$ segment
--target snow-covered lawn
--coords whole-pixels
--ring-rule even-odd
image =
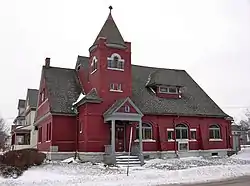
[[[231,158],[213,158],[205,159],[200,157],[196,158],[169,159],[167,160],[157,159],[146,161],[146,164],[142,167],[134,168],[130,168],[130,173],[128,177],[126,174],[126,168],[121,168],[113,167],[107,168],[102,164],[93,165],[90,163],[79,163],[75,162],[70,164],[66,163],[52,163],[43,165],[38,167],[34,167],[25,172],[22,176],[17,179],[8,179],[0,178],[0,186],[11,185],[22,185],[29,186],[33,185],[54,186],[77,185],[82,186],[92,186],[97,185],[108,186],[127,185],[131,186],[168,184],[175,183],[188,183],[212,181],[246,175],[250,175],[250,160],[244,160],[250,157],[250,147],[248,150],[244,150]]]

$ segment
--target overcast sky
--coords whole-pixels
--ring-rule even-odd
[[[132,42],[132,64],[171,68],[185,69],[201,86],[216,103],[226,112],[234,117],[240,117],[246,108],[250,106],[250,0],[154,0],[150,1],[120,0],[67,0],[0,0],[0,86],[0,113],[8,122],[12,122],[17,113],[18,98],[26,99],[27,88],[39,88],[41,70],[45,57],[51,57],[51,66],[74,68],[77,55],[89,55],[88,50],[104,23],[109,13],[108,5],[113,5],[112,14],[125,40]]]

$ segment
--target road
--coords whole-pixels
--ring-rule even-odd
[[[250,176],[243,176],[245,177],[241,177],[229,180],[214,182],[206,183],[194,184],[190,184],[176,185],[176,184],[170,186],[249,186],[250,186]],[[163,186],[169,186],[171,185],[160,185]]]

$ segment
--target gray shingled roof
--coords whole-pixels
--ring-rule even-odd
[[[46,81],[46,85],[48,90],[48,100],[49,98],[51,112],[58,113],[73,113],[72,108],[72,103],[76,101],[79,96],[81,92],[81,90],[76,73],[77,72],[73,69],[69,69],[53,67],[48,67],[50,68],[43,67],[43,74]]]
[[[95,40],[93,44],[94,45],[96,45],[98,43],[98,39],[99,37],[103,37],[106,38],[106,43],[111,44],[116,44],[124,46],[126,46],[123,38],[111,14],[112,13],[110,13],[101,30]]]
[[[181,115],[225,117],[228,117],[207,94],[202,89],[189,75],[186,71],[182,70],[166,69],[157,68],[132,65],[132,95],[131,99],[142,112],[144,114],[169,115]],[[55,112],[62,112],[64,113],[71,112],[71,106],[73,102],[75,102],[80,94],[80,88],[78,80],[74,69],[52,68],[45,69],[46,83],[49,89],[49,95],[52,100],[52,110]],[[169,99],[157,97],[146,85],[150,74],[153,74],[155,84],[160,84],[177,85],[183,87],[182,98],[180,99]],[[81,63],[87,71],[88,58],[84,57]],[[77,57],[81,59],[81,56]],[[165,82],[161,80],[166,80]]]
[[[18,108],[25,108],[25,100],[21,99],[19,99],[18,102]]]
[[[30,101],[29,102],[30,107],[35,108],[37,107],[38,94],[39,90],[35,89],[28,89],[27,93],[27,97],[26,101]]]
[[[176,115],[198,115],[196,116],[206,115],[220,117],[225,117],[227,116],[216,104],[202,89],[189,75],[185,70],[164,69],[132,65],[132,100],[136,105],[142,112],[144,114],[170,115],[172,114]],[[147,84],[150,73],[154,75],[154,84],[161,84],[176,85],[183,86],[183,95],[181,99],[170,99],[160,98],[155,95],[150,89],[145,86]],[[154,74],[156,72],[159,72],[159,74]]]

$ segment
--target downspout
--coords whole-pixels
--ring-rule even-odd
[[[77,159],[79,157],[78,155],[79,147],[78,149],[79,145],[79,139],[78,141],[79,137],[79,114],[77,111],[76,116],[76,131],[75,146],[75,155],[74,159]]]
[[[174,149],[177,159],[179,157],[178,152],[176,147],[177,147],[176,141],[177,143],[176,138],[176,129],[175,120],[179,118],[178,114],[177,117],[174,117],[173,120],[174,136],[174,141],[175,141],[174,145]]]

